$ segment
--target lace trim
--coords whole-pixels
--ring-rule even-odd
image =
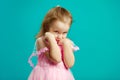
[[[33,58],[31,57],[38,56],[41,54],[46,52],[47,50],[48,52],[48,48],[46,47],[39,50],[40,51],[33,52],[30,56],[28,60],[28,62],[30,65],[30,66],[34,68],[34,64],[33,64],[31,59]]]

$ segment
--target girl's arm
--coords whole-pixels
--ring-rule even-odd
[[[71,41],[69,39],[65,39],[63,42],[63,52],[64,50],[63,58],[65,66],[68,68],[72,67],[74,65],[75,59],[73,54],[72,45]]]
[[[48,50],[45,54],[47,58],[51,61],[55,63],[57,63],[61,62],[61,55],[59,47],[55,41],[54,38],[50,37],[51,38],[47,38],[49,42],[49,52]],[[37,49],[38,51],[46,46],[45,43],[42,38],[38,40],[37,43]]]
[[[54,35],[49,32],[48,32],[46,33],[45,34],[45,39],[49,40],[48,41],[49,53],[46,53],[48,58],[49,59],[54,62],[57,63],[58,63],[62,61],[61,56],[61,52],[59,46],[58,46],[54,36],[52,36]]]
[[[61,61],[61,52],[59,46],[57,44],[56,40],[51,38],[49,40],[49,48],[50,46],[49,50],[50,48],[49,53],[49,57],[56,63],[62,62]]]

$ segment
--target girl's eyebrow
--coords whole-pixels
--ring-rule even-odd
[[[66,33],[68,33],[68,31],[63,32]]]

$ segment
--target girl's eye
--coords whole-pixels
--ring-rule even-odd
[[[67,32],[64,32],[64,34],[67,34]]]
[[[54,31],[56,33],[60,33],[58,31]]]

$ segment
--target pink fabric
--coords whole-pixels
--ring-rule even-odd
[[[73,49],[75,51],[80,50],[78,46],[74,46]]]
[[[32,53],[28,60],[28,62],[30,65],[30,66],[34,68],[34,65],[31,60],[32,57],[40,55],[40,54],[45,52],[49,50],[48,49],[46,46],[45,48],[43,48],[40,50]]]
[[[64,66],[64,62],[63,61],[59,62],[61,63],[55,64],[49,60],[47,58],[44,54],[45,51],[48,51],[48,48],[44,47],[46,48],[41,49],[39,52],[38,50],[36,55],[36,53],[33,53],[30,57],[28,61],[33,68],[32,72],[31,73],[28,78],[28,80],[74,80],[74,78],[72,74],[69,69],[68,69]],[[34,66],[31,61],[30,59],[34,56],[38,56],[38,62],[36,66],[34,68]],[[60,47],[61,51],[61,55],[63,55],[63,49],[61,48]],[[75,49],[75,50],[79,50],[77,49],[79,48]],[[74,51],[74,48],[73,49]]]

